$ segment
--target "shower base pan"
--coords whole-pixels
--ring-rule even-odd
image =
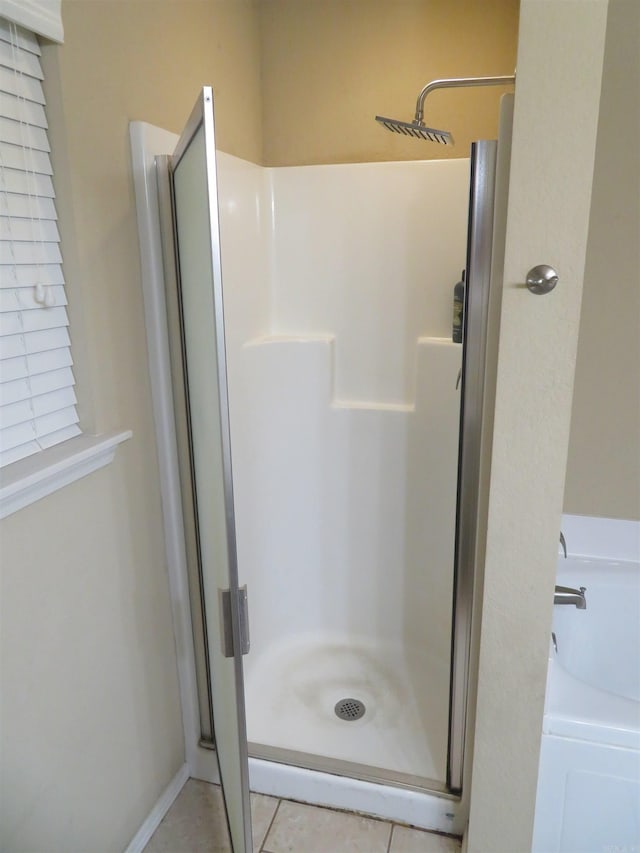
[[[373,643],[365,638],[306,635],[275,643],[254,659],[245,658],[245,681],[248,737],[252,757],[295,765],[299,767],[418,790],[444,791],[447,733],[448,674],[446,665],[436,666],[423,656],[412,663],[406,660],[401,647]]]

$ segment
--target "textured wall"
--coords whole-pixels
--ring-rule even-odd
[[[413,117],[416,97],[423,85],[434,78],[514,73],[519,0],[399,0],[260,0],[264,152],[264,165],[285,165],[459,157],[467,157],[471,139],[496,137],[500,88],[436,92],[427,98],[426,124],[454,131],[455,148],[405,139],[373,123],[376,113],[408,120]]]
[[[522,0],[518,62],[519,82],[515,102],[489,500],[469,826],[467,838],[468,853],[530,851],[533,822],[563,488],[569,433],[572,393],[587,241],[608,0],[585,3],[580,0]],[[521,284],[528,269],[539,262],[552,263],[562,274],[561,284],[547,297],[534,296]],[[540,119],[554,134],[531,134],[531,128]],[[540,44],[545,44],[546,63],[540,64]]]
[[[130,168],[128,121],[140,118],[177,131],[186,122],[200,85],[210,82],[217,88],[220,145],[244,157],[260,158],[257,20],[252,6],[239,0],[126,2],[64,2],[65,45],[44,48],[49,111],[77,371],[84,425],[102,431],[124,426],[133,429],[134,437],[119,450],[112,465],[13,515],[2,523],[2,778],[0,847],[9,850],[111,851],[124,849],[185,758],[148,376],[134,199]]]
[[[637,238],[640,233],[640,71],[640,4],[635,0],[610,0],[605,58],[583,302],[582,306],[565,496],[566,513],[640,520],[640,245]]]

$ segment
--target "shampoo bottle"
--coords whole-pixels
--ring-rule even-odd
[[[454,285],[453,306],[453,314],[452,337],[453,342],[458,343],[462,343],[464,312],[465,273],[463,269],[461,279]]]

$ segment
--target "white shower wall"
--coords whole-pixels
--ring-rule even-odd
[[[452,289],[465,263],[469,170],[469,160],[458,160],[357,164],[269,169],[274,214],[272,283],[272,329],[275,334],[295,335],[321,332],[335,335],[335,399],[347,402],[414,404],[415,389],[416,340],[421,336],[451,337]]]
[[[240,579],[249,589],[252,650],[246,659],[249,739],[386,767],[397,753],[396,771],[443,779],[446,741],[459,405],[456,383],[462,348],[450,342],[452,289],[464,264],[469,162],[459,160],[264,169],[221,153],[218,164],[234,478]],[[376,759],[369,744],[347,755],[349,744],[325,743],[282,719],[283,697],[264,695],[270,666],[274,681],[285,681],[294,667],[290,655],[297,642],[311,651],[297,662],[300,669],[325,671],[316,651],[322,647],[344,662],[350,644],[403,676],[395,687],[402,705],[415,704],[417,729],[425,729],[425,751],[413,741],[400,750],[390,741]],[[286,686],[296,719],[304,718],[305,687]],[[260,686],[261,703],[252,700],[252,685]],[[345,663],[344,688],[355,670]],[[270,705],[281,726],[266,720]],[[368,680],[386,682],[379,672]],[[372,693],[368,702],[384,703]]]

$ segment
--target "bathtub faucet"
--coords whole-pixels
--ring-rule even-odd
[[[554,595],[554,605],[558,604],[563,605],[573,605],[578,609],[586,609],[587,605],[585,595],[586,587],[581,587],[578,589],[556,585]]]

